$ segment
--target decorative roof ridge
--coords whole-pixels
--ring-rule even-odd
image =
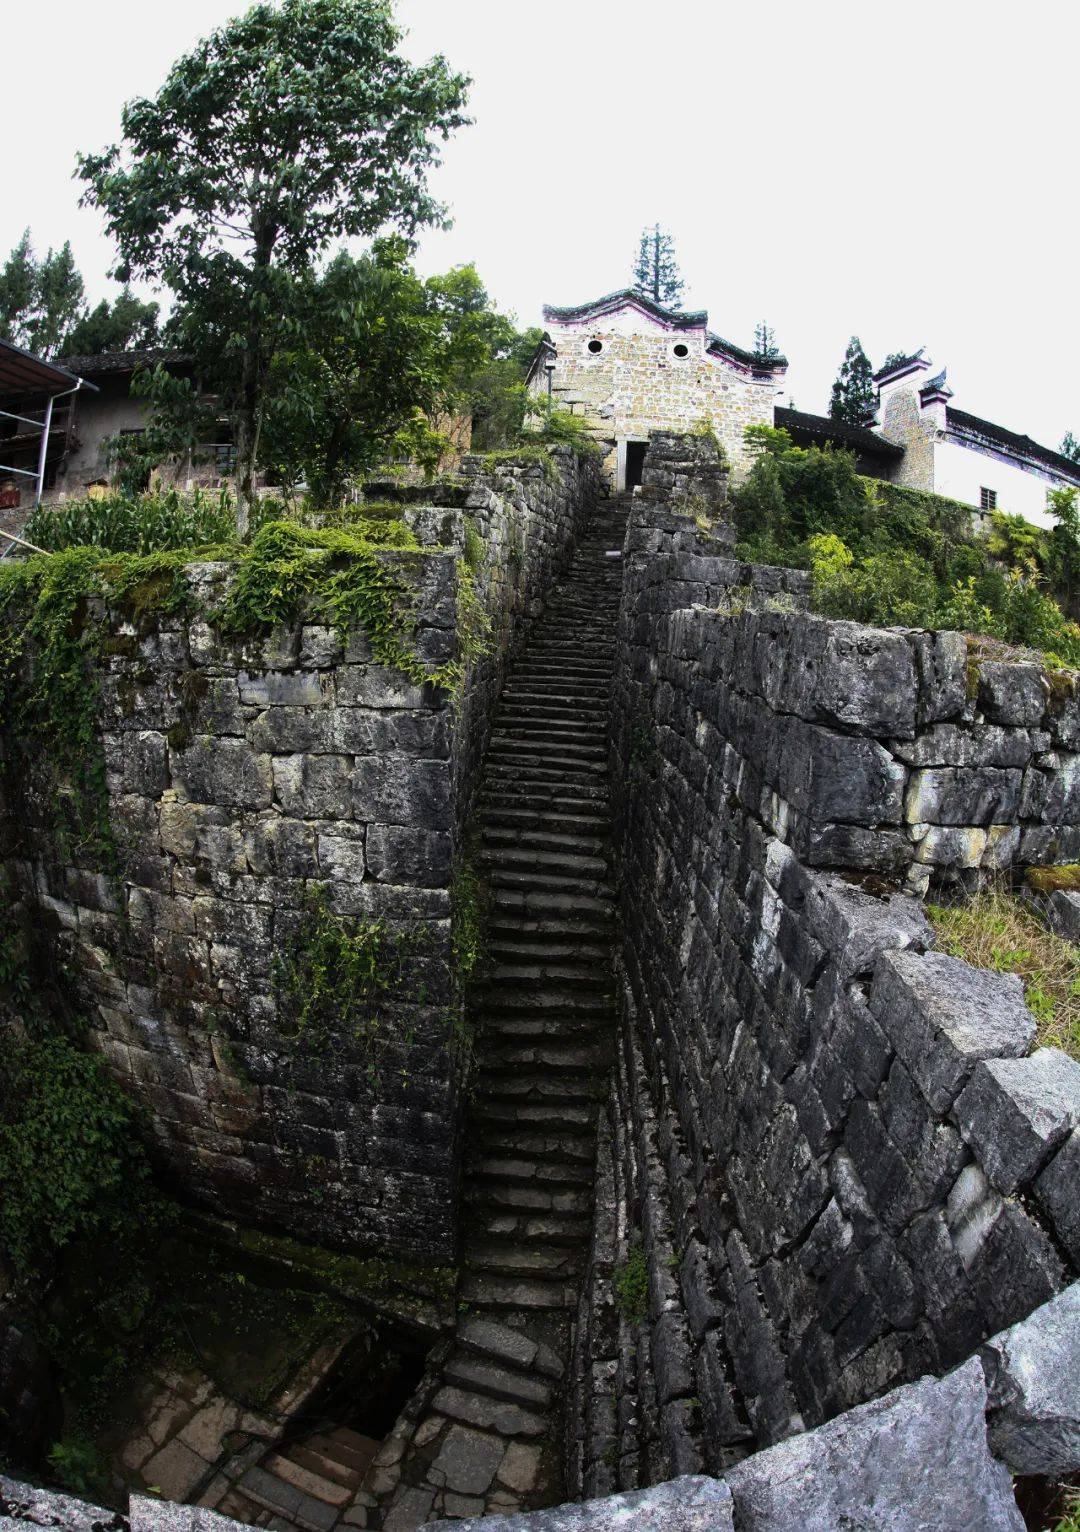
[[[685,312],[667,308],[636,289],[628,287],[614,291],[594,300],[582,304],[562,307],[544,304],[543,309],[543,319],[558,322],[573,321],[612,310],[625,304],[632,303],[678,329],[704,328],[707,324],[707,311],[703,310]]]
[[[872,374],[872,381],[878,385],[894,377],[910,371],[919,370],[927,370],[932,364],[925,354],[925,347],[920,347],[917,351],[885,366]]]
[[[939,397],[945,399],[953,397],[954,392],[948,385],[946,380],[947,368],[943,368],[939,373],[920,388],[920,398]]]

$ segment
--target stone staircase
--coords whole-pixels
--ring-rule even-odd
[[[611,1062],[615,1025],[612,961],[616,901],[610,870],[607,742],[621,569],[626,504],[613,501],[600,505],[571,563],[512,669],[495,717],[478,804],[480,850],[487,893],[487,961],[471,1007],[476,1030],[476,1057],[464,1172],[461,1303],[466,1311],[420,1415],[384,1444],[364,1485],[370,1528],[406,1532],[436,1517],[510,1513],[562,1500],[562,1381],[591,1223],[597,1116]]]
[[[216,1504],[216,1510],[241,1522],[271,1528],[275,1532],[329,1532],[349,1512],[381,1443],[343,1426],[285,1443],[248,1469]]]

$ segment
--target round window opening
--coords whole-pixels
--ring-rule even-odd
[[[673,348],[673,353],[678,359],[686,358],[689,354],[689,347],[684,343],[676,343]]]
[[[597,354],[601,352],[603,348],[603,342],[597,339],[593,339],[588,342],[588,349],[590,353]]]

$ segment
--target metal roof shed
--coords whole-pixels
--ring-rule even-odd
[[[47,453],[55,399],[86,390],[98,392],[94,385],[61,367],[37,357],[8,341],[0,340],[0,400],[21,399],[26,396],[45,396],[43,419],[37,420],[0,407],[0,418],[12,420],[32,433],[40,433],[40,444],[36,469],[20,468],[0,462],[0,473],[17,475],[35,480],[35,505],[40,503],[44,484]],[[5,447],[0,438],[0,454]]]

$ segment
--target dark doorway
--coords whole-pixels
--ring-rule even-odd
[[[643,465],[648,443],[644,441],[626,441],[626,452],[625,487],[628,492],[642,482]]]

